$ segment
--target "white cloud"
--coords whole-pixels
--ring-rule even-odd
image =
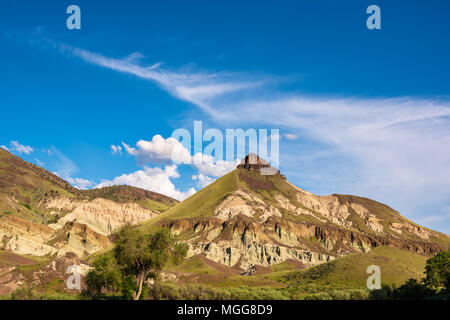
[[[193,164],[199,171],[199,172],[204,174],[209,175],[216,177],[220,177],[235,169],[240,162],[239,160],[232,162],[221,160],[215,160],[213,156],[205,155],[198,153],[193,156]]]
[[[130,185],[169,196],[179,200],[183,200],[196,192],[194,188],[189,189],[185,193],[176,189],[170,178],[176,178],[180,176],[176,170],[176,165],[175,165],[165,167],[165,169],[157,168],[144,167],[144,169],[128,174],[124,174],[111,180],[105,180],[96,186],[96,188],[114,185]]]
[[[149,66],[143,66],[139,64],[139,59],[143,56],[138,53],[133,54],[123,59],[117,59],[108,57],[82,49],[59,44],[52,43],[53,46],[57,46],[62,52],[67,52],[84,60],[89,63],[120,72],[131,74],[143,79],[151,80],[160,85],[171,94],[180,99],[194,104],[202,108],[203,111],[210,114],[215,112],[213,106],[216,99],[221,96],[233,94],[240,91],[252,88],[263,86],[267,81],[263,80],[253,81],[243,74],[227,73],[214,73],[179,71],[177,72],[161,69],[159,63]]]
[[[155,135],[151,141],[139,140],[134,147],[122,142],[123,147],[127,153],[135,157],[139,165],[143,166],[143,170],[139,170],[135,172],[118,176],[111,180],[105,180],[95,187],[100,187],[123,184],[130,185],[167,195],[181,201],[196,192],[194,187],[184,192],[177,189],[171,180],[173,178],[179,178],[180,174],[177,170],[177,164],[186,164],[191,165],[198,169],[199,174],[191,177],[196,180],[199,187],[203,187],[215,180],[209,176],[218,177],[224,175],[234,169],[240,161],[230,162],[221,160],[217,161],[211,156],[203,155],[201,153],[191,156],[189,150],[182,145],[179,141],[171,137],[166,139],[159,135]],[[148,163],[172,163],[172,165],[166,165],[164,170],[157,167],[151,168],[146,165]]]
[[[177,170],[177,165],[173,164],[174,165],[166,166],[164,170],[168,177],[175,178],[179,178],[180,176],[180,175]]]
[[[284,136],[284,137],[289,140],[295,140],[299,137],[298,136],[297,134],[287,133],[282,135]]]
[[[236,168],[239,161],[233,162],[229,162],[221,160],[217,161],[212,156],[204,155],[200,153],[191,156],[189,151],[177,140],[173,138],[164,139],[161,135],[155,135],[151,141],[141,140],[137,142],[135,147],[122,143],[127,153],[136,157],[138,163],[145,168],[129,174],[124,174],[109,181],[104,181],[95,187],[101,187],[110,185],[123,184],[131,185],[170,196],[181,201],[196,192],[193,188],[185,192],[180,191],[176,189],[170,178],[178,178],[180,175],[177,170],[177,164],[186,164],[191,165],[198,169],[199,175],[193,175],[192,179],[197,181],[198,187],[204,187],[215,180],[208,176],[220,177]],[[164,170],[157,168],[148,168],[145,163],[170,163],[174,164],[165,166]]]
[[[114,154],[122,154],[122,147],[119,145],[115,146],[117,145],[112,145],[110,146],[111,150],[111,153]]]
[[[141,140],[138,141],[135,148],[123,143],[122,143],[126,151],[131,155],[136,156],[138,162],[142,165],[148,162],[159,163],[168,163],[172,161],[177,164],[187,164],[191,163],[191,157],[189,152],[177,139],[170,137],[165,139],[160,135],[154,135],[151,141]]]
[[[287,140],[302,137],[302,149],[290,148],[289,154],[281,154],[281,164],[290,163],[303,168],[307,163],[299,163],[295,158],[304,156],[313,148],[315,154],[326,154],[327,166],[317,165],[319,158],[309,167],[311,176],[320,177],[329,183],[322,184],[321,189],[333,187],[334,191],[363,194],[384,202],[388,202],[401,210],[417,211],[421,205],[445,203],[450,197],[450,140],[450,103],[447,98],[438,99],[410,97],[388,98],[320,97],[285,93],[273,88],[262,87],[268,81],[249,81],[247,76],[240,74],[185,72],[172,72],[153,66],[149,68],[140,65],[133,59],[114,59],[80,49],[66,48],[75,55],[90,63],[114,70],[127,73],[156,82],[175,97],[194,104],[223,126],[240,124],[279,127],[291,133],[283,135]],[[210,174],[211,166],[207,165],[198,169],[205,174]],[[239,94],[244,88],[246,94]]]
[[[301,169],[302,175],[299,181],[305,181],[305,175],[316,176],[320,174],[319,189],[327,188],[332,192],[360,194],[389,204],[407,216],[417,215],[420,206],[436,206],[447,201],[450,196],[450,167],[450,101],[412,98],[381,99],[321,98],[295,96],[284,99],[259,101],[261,100],[246,101],[235,105],[229,105],[227,109],[230,113],[237,112],[247,114],[246,121],[265,125],[270,120],[272,125],[288,128],[291,132],[295,132],[309,142],[300,148],[290,148],[288,154],[281,152],[281,164]],[[306,169],[305,162],[298,161],[312,150],[325,155],[322,159],[327,165],[318,165],[317,159]],[[331,179],[332,183],[328,182],[326,187],[323,182]],[[235,122],[242,121],[236,116]]]
[[[94,184],[94,182],[86,179],[80,178],[72,178],[68,177],[67,180],[67,181],[75,187],[79,189],[88,189],[88,188],[93,186]]]
[[[9,148],[5,147],[7,146],[1,145],[0,148],[5,150],[8,151],[9,151]]]
[[[28,155],[29,154],[35,150],[32,147],[25,145],[20,144],[18,141],[11,141],[10,146],[11,144],[11,150],[16,152],[20,154],[24,153]]]
[[[218,177],[222,176],[236,168],[240,161],[231,162],[220,160],[216,160],[211,156],[198,153],[193,156],[191,156],[189,151],[177,140],[171,137],[166,139],[159,135],[155,135],[151,141],[141,140],[137,142],[136,147],[132,147],[124,143],[123,146],[128,153],[136,157],[139,164],[144,165],[149,162],[156,163],[170,163],[171,159],[176,164],[188,164],[192,165],[198,169],[200,173]]]
[[[193,175],[192,178],[195,181],[197,181],[197,185],[201,188],[204,188],[216,180],[204,174],[200,174],[198,175]]]

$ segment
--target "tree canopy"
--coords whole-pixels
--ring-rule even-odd
[[[100,295],[105,292],[120,292],[124,298],[137,300],[141,298],[144,287],[144,282],[150,278],[157,279],[160,272],[168,262],[180,263],[187,252],[187,247],[184,243],[179,243],[167,228],[162,228],[154,233],[150,234],[146,234],[137,229],[127,225],[121,229],[113,236],[114,248],[111,252],[96,258],[93,264],[94,268],[86,275],[87,292],[92,295]]]
[[[450,291],[450,251],[441,251],[440,253],[433,257],[428,260],[425,268],[425,272],[426,276],[424,280],[424,284],[433,289],[439,289],[443,288],[447,291]]]

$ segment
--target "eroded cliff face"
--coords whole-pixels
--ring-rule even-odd
[[[39,256],[54,255],[61,257],[70,254],[81,257],[91,254],[110,245],[109,234],[126,224],[135,224],[149,220],[170,207],[162,219],[155,222],[162,226],[167,226],[189,244],[189,256],[199,255],[217,263],[249,271],[256,265],[268,267],[288,260],[294,260],[305,266],[317,265],[354,252],[367,252],[380,245],[405,249],[423,255],[432,255],[449,245],[449,236],[416,225],[385,205],[372,200],[354,196],[342,195],[317,196],[290,184],[277,169],[274,175],[261,175],[259,170],[271,168],[267,163],[254,156],[246,157],[236,170],[219,179],[183,203],[174,207],[176,200],[140,189],[120,186],[83,192],[72,187],[66,182],[46,171],[9,154],[0,152],[0,159],[5,158],[8,166],[0,180],[0,248],[18,254]]]
[[[118,203],[110,200],[99,198],[92,200],[79,200],[68,197],[54,197],[40,204],[43,208],[48,209],[56,217],[63,215],[56,223],[45,225],[37,223],[11,215],[0,217],[0,248],[19,254],[41,256],[56,254],[58,256],[71,252],[81,257],[91,254],[104,248],[111,244],[108,235],[126,224],[134,224],[145,221],[159,213],[145,208],[135,203]]]
[[[310,237],[314,236],[315,228],[300,224],[288,226],[281,218],[270,218],[261,223],[247,216],[239,214],[226,221],[213,217],[209,218],[202,218],[182,219],[175,222],[168,222],[163,224],[177,234],[188,237],[189,250],[188,255],[204,254],[207,259],[232,267],[237,267],[246,270],[255,265],[270,266],[289,260],[297,260],[305,266],[310,266],[332,260],[336,257],[314,243],[308,244]]]
[[[91,254],[111,244],[110,240],[105,236],[95,232],[86,225],[75,222],[67,222],[63,227],[56,231],[46,226],[28,221],[17,217],[12,216],[10,217],[4,217],[0,218],[0,249],[23,255],[41,256],[52,255],[60,256],[68,252],[72,252],[81,257]]]
[[[29,221],[13,216],[5,216],[0,218],[0,247],[4,250],[12,251],[13,252],[24,255],[30,254],[28,255],[44,256],[44,255],[56,253],[56,249],[49,245],[47,243],[54,234],[54,230],[46,226]]]
[[[317,196],[295,187],[295,193],[288,197],[281,193],[274,193],[272,201],[268,201],[256,193],[243,189],[236,190],[218,203],[212,216],[199,218],[187,218],[163,221],[160,225],[168,227],[189,244],[189,256],[202,254],[208,259],[228,266],[249,270],[256,265],[271,266],[289,260],[295,260],[306,266],[311,266],[326,262],[341,256],[356,252],[367,252],[380,245],[405,249],[424,255],[433,255],[441,250],[443,246],[427,240],[435,233],[412,224],[400,216],[388,216],[376,215],[373,209],[336,195],[328,196]],[[408,235],[402,234],[407,229]]]
[[[57,255],[58,257],[70,252],[80,257],[90,254],[104,248],[110,244],[108,237],[111,233],[126,224],[134,224],[145,221],[177,204],[177,200],[157,193],[130,186],[115,186],[86,190],[78,190],[56,175],[46,170],[24,160],[0,148],[0,249],[19,254],[36,256]]]
[[[91,229],[96,232],[103,235],[108,235],[126,224],[134,224],[145,221],[159,214],[158,212],[144,208],[135,203],[119,203],[109,200],[101,198],[95,199],[90,201],[86,200],[76,200],[65,197],[59,197],[50,200],[44,203],[45,207],[51,210],[57,215],[59,212],[70,211],[56,222],[58,223],[49,225],[51,228],[58,229],[62,228],[67,222],[74,221],[87,225]]]
[[[100,250],[110,245],[111,241],[108,237],[94,231],[85,224],[82,224],[75,221],[70,221],[65,224],[63,228],[57,230],[57,231],[49,242],[54,247],[58,249],[58,256],[71,252],[76,254],[79,257],[87,256]]]

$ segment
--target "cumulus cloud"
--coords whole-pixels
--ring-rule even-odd
[[[198,169],[200,173],[216,177],[220,177],[235,169],[240,162],[239,160],[235,160],[235,162],[226,161],[222,160],[215,160],[213,156],[208,155],[204,155],[200,153],[196,153],[193,157],[193,165]]]
[[[165,169],[157,168],[144,167],[143,170],[139,170],[129,174],[124,174],[111,180],[105,180],[96,186],[96,188],[104,187],[114,185],[128,185],[137,187],[169,196],[178,200],[183,200],[191,195],[195,193],[195,189],[191,188],[184,192],[176,189],[170,178],[175,178],[179,177],[176,165],[166,166]]]
[[[119,145],[115,146],[117,145],[112,145],[110,146],[111,150],[111,153],[114,154],[122,154],[122,147]]]
[[[288,153],[281,153],[280,166],[291,166],[290,171],[302,181],[320,178],[324,182],[316,184],[318,190],[327,190],[331,187],[336,191],[362,194],[389,203],[401,210],[411,211],[416,216],[418,208],[431,204],[447,203],[450,196],[450,145],[450,103],[447,98],[400,97],[396,98],[370,98],[315,96],[285,93],[273,87],[266,88],[267,78],[257,81],[250,80],[245,74],[178,72],[163,70],[158,66],[145,67],[132,59],[114,59],[84,50],[68,48],[71,53],[87,62],[117,71],[131,74],[155,82],[177,98],[194,104],[223,126],[231,124],[257,125],[284,128],[288,133],[283,136],[290,141],[302,137],[303,149],[290,149]],[[206,165],[201,168],[203,174],[210,174],[210,165]],[[245,94],[239,94],[245,88]]]
[[[151,141],[139,140],[136,144],[136,148],[130,146],[124,143],[122,143],[127,153],[136,157],[138,161],[141,165],[148,162],[157,163],[168,163],[173,162],[177,164],[187,164],[191,163],[191,156],[189,152],[177,139],[169,137],[170,138],[165,139],[160,135],[154,135]]]
[[[182,145],[178,140],[171,138],[164,139],[161,135],[155,135],[151,141],[141,140],[137,142],[136,147],[132,147],[124,143],[123,144],[127,153],[136,157],[138,164],[143,165],[150,162],[155,164],[162,163],[188,164],[193,166],[198,169],[200,173],[216,177],[222,176],[236,168],[239,163],[239,161],[232,162],[214,159],[214,157],[200,153],[191,156],[189,150]]]
[[[29,154],[35,150],[31,147],[27,145],[23,145],[21,144],[17,141],[11,141],[10,146],[10,150],[17,153],[21,154],[23,153],[28,155]]]
[[[125,184],[132,185],[163,194],[182,200],[196,192],[193,188],[185,192],[177,190],[170,179],[181,177],[177,170],[177,164],[184,164],[191,165],[199,171],[199,175],[193,175],[192,179],[196,181],[198,186],[202,188],[214,181],[212,177],[218,177],[222,176],[236,168],[240,161],[230,162],[222,160],[216,160],[211,156],[198,153],[191,157],[189,150],[182,145],[179,141],[173,138],[164,138],[160,135],[155,135],[151,141],[141,140],[137,142],[135,148],[123,142],[122,144],[127,153],[136,157],[138,164],[145,168],[129,174],[124,174],[109,181],[104,181],[96,186],[98,187],[116,184]],[[164,169],[147,167],[146,163],[172,163],[172,165],[166,165]]]
[[[0,148],[5,150],[8,151],[9,151],[9,148],[5,147],[7,146],[1,145]]]
[[[198,175],[194,175],[192,176],[192,180],[197,181],[197,185],[201,188],[204,188],[216,180],[204,174],[200,174]]]

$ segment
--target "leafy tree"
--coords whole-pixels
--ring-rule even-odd
[[[415,279],[411,278],[405,283],[397,289],[393,290],[392,294],[394,299],[424,299],[422,298],[433,296],[435,292],[422,283],[419,282]]]
[[[370,293],[370,298],[375,299],[448,299],[450,288],[450,251],[441,251],[439,254],[427,260],[425,268],[425,277],[420,283],[415,279],[410,279],[405,283],[399,287],[383,285],[381,289],[372,291]]]
[[[113,238],[115,246],[112,252],[109,256],[99,257],[94,263],[94,269],[88,273],[86,280],[88,291],[95,294],[107,290],[116,292],[120,291],[124,298],[138,300],[142,295],[144,288],[144,281],[150,278],[157,279],[160,271],[170,261],[177,263],[181,262],[187,251],[187,246],[177,241],[167,228],[163,228],[152,234],[145,234],[137,229],[127,225],[120,230]]]
[[[433,289],[439,289],[443,288],[447,291],[450,291],[450,251],[441,251],[440,253],[433,257],[427,260],[425,271],[426,276],[424,280],[424,284]]]
[[[121,289],[123,280],[123,275],[112,254],[106,254],[98,257],[94,260],[93,265],[94,268],[88,273],[85,280],[87,287],[87,291],[92,295],[97,296],[101,295],[105,291],[117,291]]]

